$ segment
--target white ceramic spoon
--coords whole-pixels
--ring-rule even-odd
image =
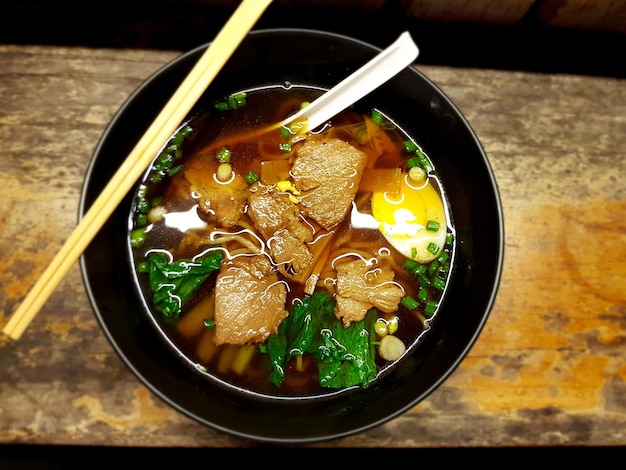
[[[306,132],[315,129],[377,88],[415,61],[419,53],[419,49],[408,32],[403,32],[397,40],[360,68],[301,110],[282,121],[281,126],[287,126],[297,120],[306,121],[305,126],[300,132]]]

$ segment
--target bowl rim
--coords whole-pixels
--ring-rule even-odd
[[[492,283],[488,297],[482,309],[482,315],[465,347],[458,353],[456,359],[449,364],[445,373],[441,376],[412,401],[401,406],[392,413],[361,425],[323,435],[285,437],[267,436],[214,423],[196,415],[174,401],[158,387],[153,384],[127,356],[100,311],[97,297],[88,274],[86,255],[81,256],[80,265],[86,292],[99,324],[116,353],[137,378],[155,395],[185,416],[219,431],[242,438],[265,442],[297,444],[319,442],[345,437],[369,430],[385,423],[401,415],[427,397],[449,377],[464,359],[480,335],[495,303],[501,279],[504,260],[504,221],[501,198],[493,170],[485,151],[466,117],[440,88],[418,69],[415,64],[409,67],[410,71],[435,90],[451,109],[456,113],[456,117],[474,142],[473,144],[479,153],[491,187],[494,207],[498,219],[495,232],[498,242],[496,247],[497,257]],[[206,42],[177,56],[160,67],[145,79],[127,98],[119,108],[106,127],[95,148],[86,171],[79,204],[79,220],[83,217],[90,203],[87,196],[89,184],[95,176],[95,166],[104,144],[115,133],[116,125],[121,117],[143,92],[159,79],[163,72],[198,54],[209,46],[212,42]],[[335,41],[340,41],[371,50],[373,53],[380,52],[380,48],[364,41],[342,34],[314,29],[292,28],[253,29],[248,35],[254,39],[270,35],[322,36]]]

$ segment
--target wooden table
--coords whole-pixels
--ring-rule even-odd
[[[626,79],[428,66],[420,69],[454,101],[470,121],[486,151],[500,188],[505,220],[506,251],[501,286],[489,320],[473,349],[452,376],[424,401],[400,417],[367,432],[311,447],[411,447],[610,446],[626,444]],[[180,53],[169,51],[0,45],[0,277],[2,282],[0,325],[5,322],[76,225],[81,185],[92,151],[110,119],[129,94],[154,71]],[[165,405],[140,383],[116,355],[95,320],[76,263],[18,342],[0,337],[0,444],[87,445],[157,447],[252,447],[258,445],[203,427]]]

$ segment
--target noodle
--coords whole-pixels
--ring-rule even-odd
[[[227,243],[233,241],[237,242],[249,249],[249,251],[256,254],[260,254],[264,252],[263,250],[255,245],[249,240],[239,234],[221,234],[215,237],[207,238],[206,237],[202,239],[201,244],[210,245],[217,245]]]

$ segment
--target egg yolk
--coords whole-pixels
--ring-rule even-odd
[[[447,222],[443,204],[440,194],[428,179],[423,183],[416,185],[405,173],[401,181],[399,193],[374,192],[372,198],[372,215],[379,224],[379,230],[394,247],[406,257],[422,263],[430,262],[438,256],[445,245],[447,229]]]

